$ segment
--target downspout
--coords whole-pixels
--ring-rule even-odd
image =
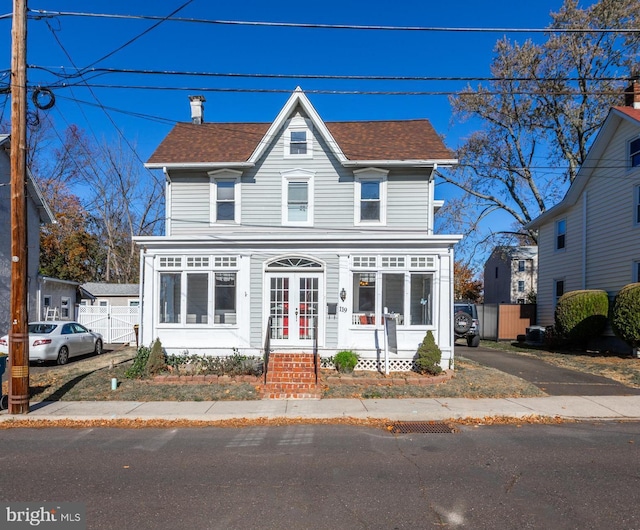
[[[171,181],[168,168],[163,166],[163,172],[165,176],[165,236],[171,236],[171,224],[170,220],[171,204],[171,191],[170,187]]]
[[[140,251],[140,275],[139,298],[139,324],[137,340],[137,345],[138,347],[142,346],[142,342],[144,322],[144,313],[145,295],[144,297],[145,289],[145,273],[146,263],[145,261],[146,247],[142,247]]]
[[[583,196],[582,209],[582,223],[583,225],[582,234],[582,290],[586,289],[587,259],[587,197],[588,193],[585,189]]]
[[[435,180],[435,176],[437,172],[437,163],[433,165],[433,167],[430,176],[429,186],[428,211],[428,223],[427,232],[430,236],[434,234],[435,215],[434,208]]]

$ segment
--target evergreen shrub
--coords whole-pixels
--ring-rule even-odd
[[[430,329],[425,336],[421,345],[419,346],[415,363],[418,373],[436,375],[443,371],[440,364],[442,354],[440,348],[435,342],[433,334]]]
[[[606,327],[609,307],[608,296],[605,290],[578,290],[565,293],[559,300],[555,312],[555,325],[558,333],[574,344],[583,346],[591,339],[600,336]]]
[[[612,327],[617,336],[623,340],[633,348],[640,348],[640,283],[634,283],[624,286],[616,295],[611,314],[611,321]]]

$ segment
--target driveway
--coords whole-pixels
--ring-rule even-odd
[[[632,388],[607,378],[555,366],[538,359],[524,356],[513,353],[480,347],[476,348],[470,348],[465,345],[455,344],[455,355],[521,378],[531,383],[550,395],[595,396],[612,395],[616,396],[631,395],[640,395],[640,389]]]

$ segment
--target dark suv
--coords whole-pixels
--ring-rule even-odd
[[[479,330],[479,324],[476,305],[472,302],[458,301],[454,303],[454,328],[455,338],[465,338],[469,347],[478,347],[480,343]]]

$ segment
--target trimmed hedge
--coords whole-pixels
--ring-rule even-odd
[[[612,327],[617,336],[623,340],[633,348],[640,348],[640,283],[634,283],[624,286],[616,295],[611,314],[611,321]]]
[[[608,296],[605,290],[579,290],[566,293],[559,299],[555,312],[555,323],[558,333],[567,338],[573,343],[581,345],[586,344],[590,339],[600,336],[606,327],[609,307]]]

